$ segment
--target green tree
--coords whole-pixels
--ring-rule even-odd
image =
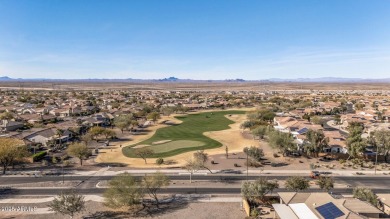
[[[314,116],[310,118],[310,121],[314,124],[320,125],[325,121],[321,118],[323,117],[318,116]]]
[[[89,133],[84,134],[86,135],[81,136],[81,141],[83,141],[87,147],[93,140],[93,136]]]
[[[246,154],[252,159],[256,161],[260,161],[261,159],[264,155],[264,154],[263,150],[258,147],[254,146],[250,146],[252,147],[245,147],[243,150],[244,153]]]
[[[375,194],[371,189],[365,188],[355,187],[353,190],[353,197],[361,200],[364,201],[368,202],[373,205],[373,206],[378,207],[379,205],[378,197]]]
[[[115,131],[109,129],[105,129],[102,133],[102,135],[104,135],[106,140],[108,140],[108,139],[116,136],[116,135]]]
[[[291,134],[277,131],[271,131],[268,136],[269,136],[269,143],[271,147],[277,149],[285,155],[287,152],[291,151],[296,150],[296,145],[294,144],[294,140]]]
[[[72,218],[73,218],[75,214],[84,210],[85,210],[85,205],[84,196],[77,194],[73,190],[69,192],[64,192],[58,195],[48,206],[50,210],[59,213],[63,215],[69,215],[71,219]]]
[[[160,110],[162,114],[166,116],[169,116],[176,110],[172,107],[162,107]]]
[[[248,121],[244,121],[240,126],[241,130],[242,128],[244,132],[245,129],[250,129],[256,125],[256,122],[250,120]]]
[[[8,112],[3,112],[5,113],[1,113],[0,116],[0,120],[9,120],[14,119],[14,115],[12,113]]]
[[[159,118],[160,120],[160,113],[156,112],[152,112],[147,115],[147,119],[152,120],[154,122],[156,122]]]
[[[374,132],[374,137],[377,148],[378,153],[383,154],[385,158],[385,161],[388,162],[388,158],[390,149],[390,130],[381,129]]]
[[[366,145],[366,143],[362,137],[363,132],[363,128],[361,124],[362,123],[351,123],[348,128],[349,135],[347,139],[346,138],[348,152],[349,156],[355,158],[362,154]]]
[[[142,148],[136,149],[135,148],[134,154],[138,157],[142,158],[144,161],[146,165],[147,163],[146,157],[147,158],[153,155],[154,153],[155,152],[151,149],[147,147]]]
[[[67,153],[72,156],[77,157],[80,161],[80,162],[81,167],[83,163],[83,159],[87,159],[91,154],[91,152],[88,148],[84,143],[74,143],[70,145],[69,146],[67,149]]]
[[[88,132],[92,137],[92,138],[96,139],[105,132],[106,129],[102,127],[99,126],[95,126],[91,128]]]
[[[252,130],[252,134],[255,136],[259,137],[260,139],[264,139],[264,137],[266,134],[268,129],[267,126],[260,126],[256,127],[256,128]]]
[[[3,174],[5,174],[8,167],[8,166],[13,165],[15,161],[24,157],[28,156],[28,152],[26,147],[24,144],[24,142],[18,139],[5,137],[6,138],[1,137],[3,138],[0,138],[0,164],[3,168]]]
[[[306,134],[306,140],[304,145],[305,151],[306,151],[308,155],[315,155],[317,158],[319,154],[328,144],[328,137],[327,139],[322,131],[316,131],[311,129],[310,128]]]
[[[261,123],[265,124],[272,121],[276,115],[275,113],[268,109],[259,109],[255,111],[250,113],[247,115],[247,119],[251,121],[256,121],[257,123]]]
[[[291,176],[293,177],[288,177],[285,183],[285,185],[286,189],[291,190],[296,192],[308,189],[310,187],[309,182],[310,181],[301,176]]]
[[[129,173],[125,172],[116,176],[108,182],[108,187],[104,193],[104,205],[114,209],[125,208],[126,210],[130,210],[134,209],[142,203],[142,199],[144,195],[142,187],[140,183]]]
[[[130,125],[131,125],[131,129],[134,129],[135,126],[136,128],[139,124],[140,123],[136,120],[131,120]]]
[[[150,197],[154,199],[156,204],[157,208],[159,208],[159,202],[158,198],[157,193],[160,189],[169,185],[170,181],[169,177],[164,174],[160,172],[157,172],[152,174],[144,176],[142,181],[142,185],[144,189],[149,195]]]
[[[259,179],[258,179],[253,182],[244,182],[242,185],[241,190],[241,194],[246,198],[253,201],[255,200],[259,200],[263,202],[264,204],[266,195],[273,192],[275,189],[279,188],[279,183],[275,180],[268,180],[265,178],[261,178]]]
[[[120,129],[123,134],[124,129],[127,129],[131,124],[132,119],[133,121],[133,115],[131,114],[123,114],[114,118],[113,124],[118,128]]]
[[[334,182],[333,178],[330,177],[320,176],[317,182],[317,183],[321,189],[325,190],[325,191],[329,192],[330,189],[334,188]]]

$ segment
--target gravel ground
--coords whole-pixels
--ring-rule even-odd
[[[116,212],[111,212],[108,214],[103,215],[102,212],[106,212],[110,210],[101,203],[88,201],[86,204],[87,208],[82,215],[78,215],[73,218],[84,218],[93,219],[97,218],[99,219],[108,218],[112,219],[116,218],[120,219],[131,218],[137,218],[141,219],[146,218],[154,218],[169,219],[176,218],[199,219],[236,219],[245,218],[245,213],[241,208],[240,203],[234,202],[236,203],[187,203],[183,202],[169,205],[169,207],[161,206],[162,210],[161,212],[152,214],[154,216],[145,216],[133,217]],[[40,215],[34,214],[22,214],[17,212],[13,213],[2,212],[0,218],[9,218],[32,219],[62,219],[67,217],[59,214],[44,214]],[[41,203],[39,204],[23,204],[24,207],[28,206],[42,208],[47,207],[47,203]],[[7,206],[22,206],[19,204],[7,204]]]

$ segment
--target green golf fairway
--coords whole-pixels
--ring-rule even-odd
[[[223,145],[219,142],[203,135],[204,132],[225,130],[230,128],[229,125],[235,123],[225,117],[225,115],[236,114],[245,114],[245,111],[218,111],[216,112],[208,112],[196,114],[191,114],[183,116],[177,116],[176,118],[183,121],[181,124],[174,125],[158,129],[152,137],[144,141],[137,144],[125,147],[122,150],[123,154],[128,157],[136,157],[134,153],[135,148],[132,147],[139,145],[145,145],[145,147],[153,149],[154,153],[150,158],[167,157],[190,151],[209,149],[216,148]],[[172,140],[168,142],[160,144],[153,145],[153,142],[165,141],[163,140]]]

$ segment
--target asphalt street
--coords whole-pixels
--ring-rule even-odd
[[[91,181],[96,182],[94,181],[110,180],[115,176],[65,176],[64,177],[60,176],[43,176],[39,177],[29,176],[0,176],[0,185],[7,185],[27,183],[43,182],[56,181],[62,181],[63,178],[66,181],[85,181],[83,182]],[[390,176],[334,176],[335,181],[338,183],[342,183],[359,186],[359,185],[376,186],[390,186]],[[244,174],[240,174],[228,175],[218,174],[198,175],[194,174],[192,177],[193,180],[225,181],[239,181],[246,180],[247,176]],[[168,175],[171,180],[189,180],[189,174],[176,174],[174,175]],[[272,179],[283,180],[290,176],[264,175],[260,176],[268,179]],[[258,179],[260,175],[249,175],[247,180],[253,180]],[[141,179],[142,176],[139,175],[134,177]],[[309,177],[306,178],[310,179]]]
[[[229,194],[240,195],[240,188],[201,188],[193,187],[191,188],[166,188],[162,189],[159,193],[164,194],[205,194],[203,195],[212,194]],[[0,195],[17,196],[41,196],[58,195],[63,191],[68,189],[51,188],[33,189],[21,189],[11,188],[0,191]],[[86,195],[101,195],[106,190],[103,188],[88,188],[82,189],[78,188],[74,190],[78,193]],[[341,188],[339,189],[332,189],[331,192],[335,194],[351,194],[353,189],[354,188]],[[373,188],[372,190],[376,193],[390,193],[390,188],[382,188],[384,189]],[[317,189],[309,189],[304,192],[323,192],[323,190]],[[278,189],[273,192],[277,192],[288,191],[283,189]]]
[[[0,187],[6,185],[10,185],[11,189],[8,188],[0,190],[0,193],[4,194],[23,195],[55,195],[64,189],[58,188],[31,188],[19,189],[14,187],[13,185],[24,183],[30,183],[54,181],[62,181],[62,176],[51,176],[35,177],[29,176],[24,177],[2,176],[0,179]],[[386,176],[334,176],[335,182],[350,186],[347,188],[340,188],[332,190],[336,193],[350,193],[355,186],[368,187],[377,192],[390,193],[390,177]],[[96,188],[96,184],[100,181],[105,180],[109,180],[113,178],[113,176],[64,176],[65,181],[71,180],[84,181],[76,188],[80,193],[87,194],[102,194],[105,188]],[[230,188],[228,183],[225,188],[212,188],[212,183],[209,188],[196,188],[196,186],[188,188],[177,188],[173,187],[162,190],[162,193],[181,194],[240,194],[240,188]],[[207,180],[211,182],[234,182],[245,181],[248,177],[244,174],[226,175],[220,175],[213,174],[211,175],[193,175],[192,179],[195,181],[198,180]],[[189,180],[189,175],[180,175],[169,175],[170,179],[176,181],[185,180]],[[289,176],[281,176],[271,175],[273,176],[262,175],[270,179],[284,180]],[[254,180],[260,177],[257,175],[249,175],[248,180]],[[140,179],[143,176],[135,176]],[[284,189],[280,189],[279,191],[284,191]],[[315,189],[311,189],[314,191],[319,191]]]

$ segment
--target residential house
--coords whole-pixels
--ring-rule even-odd
[[[368,203],[354,198],[340,197],[335,197],[327,193],[307,193],[285,192],[278,193],[280,200],[280,204],[272,204],[275,210],[275,214],[274,218],[287,219],[295,218],[304,219],[321,219],[336,218],[341,219],[364,218],[378,218],[384,213],[375,207]]]
[[[324,152],[331,153],[341,153],[345,154],[348,152],[347,147],[346,140],[344,136],[337,130],[333,131],[329,131],[325,130],[326,131],[323,131],[325,137],[328,138],[328,147],[324,149]]]
[[[299,122],[298,121],[298,120],[292,117],[288,117],[288,116],[286,117],[274,117],[274,128],[279,131],[282,132],[288,133],[290,132],[289,128]]]
[[[370,124],[375,122],[374,116],[371,114],[370,114],[363,112],[359,112],[361,113],[351,114],[347,114],[341,115],[340,120],[340,124],[341,122],[340,128],[347,129],[350,123],[355,122],[362,123],[365,127],[369,125]]]
[[[99,126],[109,126],[114,118],[114,117],[112,114],[108,113],[97,113],[99,114],[95,114],[89,117],[83,118],[82,121],[83,121],[82,124],[88,126],[88,127]]]
[[[22,134],[23,139],[30,141],[30,142],[42,144],[44,146],[49,146],[50,142],[57,143],[63,143],[69,140],[73,137],[73,133],[72,132],[68,130],[64,130],[61,134],[61,136],[58,136],[58,129],[54,128],[44,128],[42,129],[36,129],[36,131],[32,130],[31,132],[27,132]]]
[[[20,120],[24,121],[31,124],[40,123],[48,123],[55,122],[57,119],[57,117],[53,115],[49,115],[31,114],[23,114],[25,115],[20,115],[18,116]]]
[[[0,131],[3,132],[16,131],[14,130],[20,129],[24,127],[24,123],[22,122],[15,121],[9,120],[1,120],[0,123]]]
[[[382,193],[381,194],[377,194],[377,195],[379,199],[379,200],[383,206],[383,210],[385,214],[390,215],[390,194],[386,194]]]

